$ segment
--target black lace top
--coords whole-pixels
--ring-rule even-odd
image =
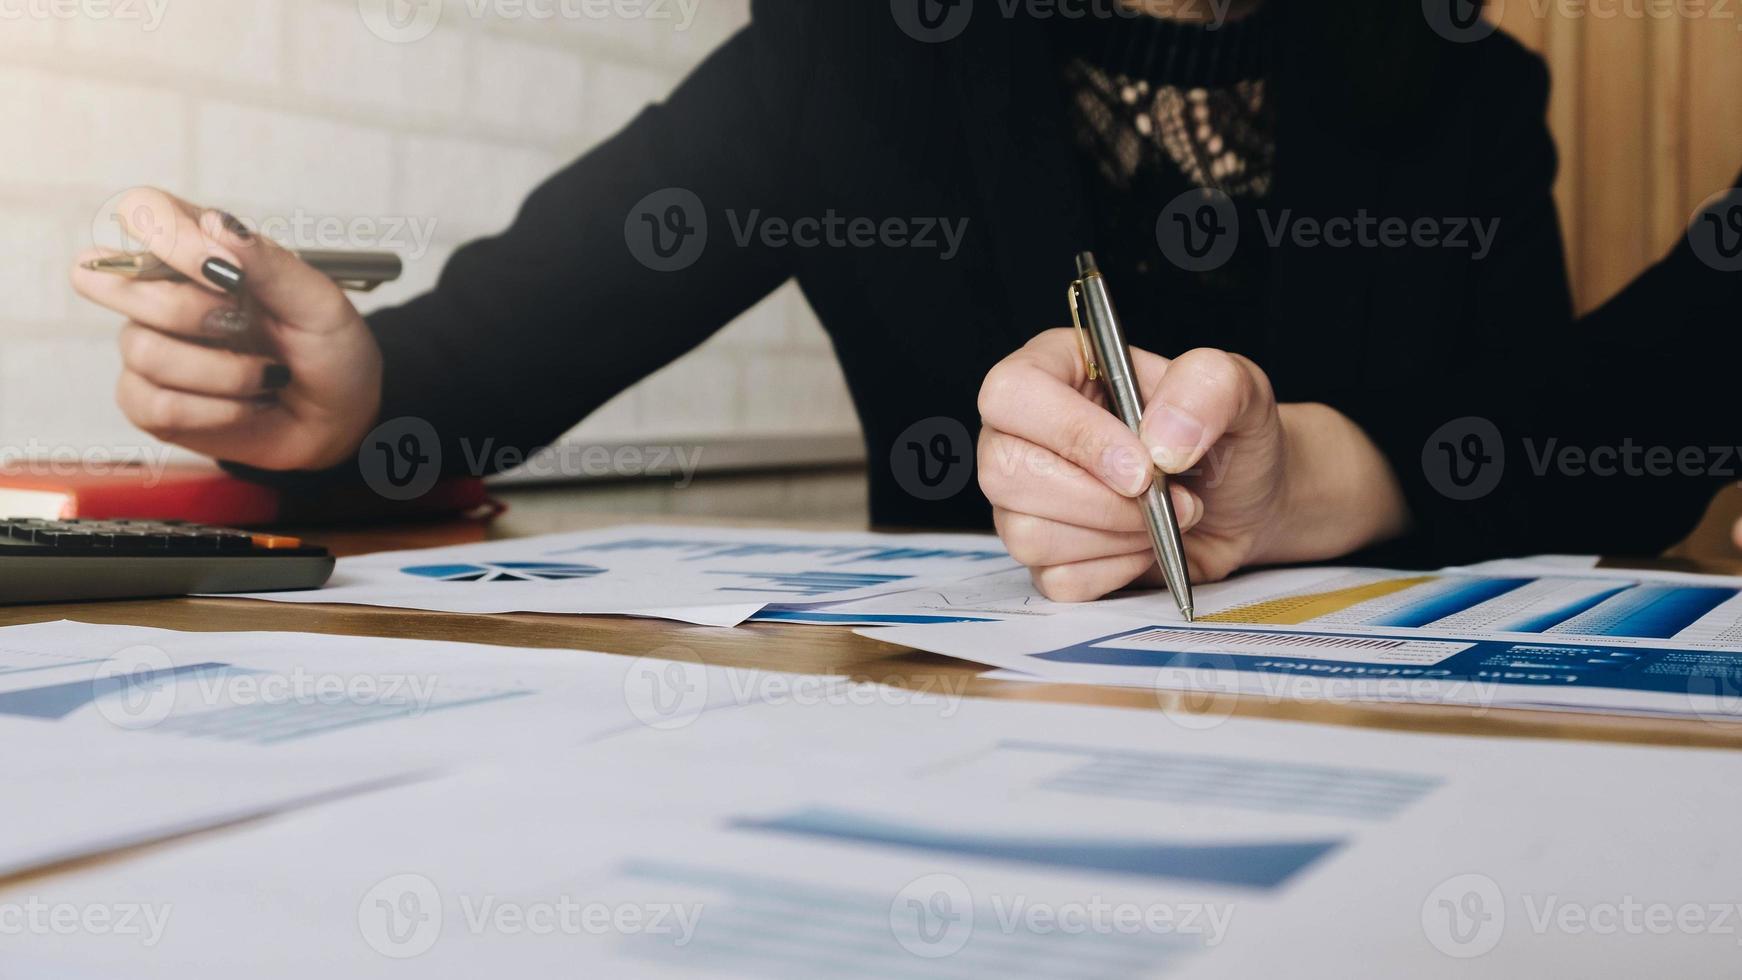
[[[1075,141],[1084,164],[1097,233],[1098,260],[1108,275],[1132,340],[1169,354],[1201,345],[1238,350],[1252,347],[1261,311],[1258,295],[1268,267],[1257,212],[1270,192],[1275,161],[1274,131],[1266,78],[1272,58],[1272,18],[1262,10],[1248,18],[1215,26],[1181,23],[1138,14],[1061,21],[1057,47]],[[1185,269],[1161,245],[1156,228],[1164,210],[1183,193],[1208,189],[1226,194],[1239,218],[1241,246],[1213,268]],[[1188,323],[1166,317],[1184,289],[1193,292],[1199,313]]]

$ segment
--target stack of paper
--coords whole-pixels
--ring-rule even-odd
[[[1288,699],[1408,701],[1696,716],[1725,721],[1742,719],[1742,579],[1667,573],[1615,573],[1596,569],[1590,557],[1550,556],[1423,573],[1360,568],[1310,567],[1256,573],[1197,589],[1198,622],[1185,625],[1164,593],[1132,594],[1075,606],[1050,602],[1037,593],[1025,571],[989,536],[745,531],[645,526],[345,559],[328,589],[256,596],[279,601],[357,603],[464,612],[516,611],[648,615],[712,625],[735,625],[747,619],[826,625],[896,626],[867,635],[1052,681],[1260,695]]]
[[[280,633],[195,633],[62,622],[0,629],[0,737],[11,749],[0,763],[7,804],[0,811],[0,875],[418,777],[484,759],[539,759],[600,738],[641,729],[676,732],[715,709],[757,702],[768,691],[790,694],[788,675],[705,667],[695,662],[435,642]],[[813,678],[825,689],[839,678]]]
[[[0,936],[0,950],[29,952],[70,976],[487,976],[1341,977],[1350,976],[1715,976],[1731,970],[1736,957],[1738,856],[1725,817],[1742,759],[1727,753],[1440,737],[1237,720],[1191,731],[1154,712],[976,702],[952,706],[887,702],[822,712],[763,705],[713,716],[706,739],[671,740],[645,730],[532,765],[492,769],[345,801],[0,894],[0,904],[109,913],[130,928]]]

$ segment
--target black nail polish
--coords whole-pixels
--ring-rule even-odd
[[[262,386],[267,391],[276,391],[288,386],[292,379],[292,373],[288,367],[282,364],[274,363],[266,365],[263,373]]]
[[[208,336],[223,338],[234,338],[248,332],[252,322],[246,312],[233,308],[218,308],[209,312],[201,321],[201,331]]]
[[[251,241],[254,233],[236,217],[227,211],[219,211],[218,215],[223,227],[231,234],[243,241]]]
[[[238,267],[222,259],[214,257],[208,259],[202,266],[202,273],[208,281],[219,288],[231,293],[240,293],[244,282],[244,274]]]

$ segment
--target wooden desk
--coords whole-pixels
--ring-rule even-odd
[[[1424,732],[1540,737],[1742,749],[1742,724],[1451,706],[1297,702],[1254,697],[1219,696],[1202,704],[1164,692],[980,679],[986,668],[855,636],[849,628],[754,623],[728,630],[651,620],[528,614],[482,616],[366,607],[271,603],[247,600],[179,599],[10,608],[0,607],[0,626],[63,619],[198,631],[267,630],[428,639],[692,658],[716,665],[828,674],[971,696],[1201,712]],[[577,507],[574,492],[521,491],[506,494],[511,510],[491,524],[455,523],[305,533],[341,554],[430,546],[648,521],[683,524],[765,526],[770,522],[657,514],[606,514]],[[783,522],[783,526],[841,528],[843,524]]]

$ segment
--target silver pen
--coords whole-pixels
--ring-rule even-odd
[[[402,274],[402,262],[396,254],[389,252],[322,250],[297,250],[294,254],[346,290],[368,292],[385,283],[395,281]],[[187,277],[152,253],[125,253],[85,262],[86,269],[118,275],[142,281],[186,281]]]
[[[1129,350],[1103,278],[1091,252],[1081,252],[1076,259],[1078,277],[1068,291],[1072,317],[1082,345],[1089,380],[1102,380],[1116,415],[1135,432],[1140,432],[1144,409]],[[1145,518],[1165,581],[1184,619],[1190,623],[1194,617],[1193,599],[1178,521],[1163,472],[1152,463],[1153,479],[1142,499]]]

